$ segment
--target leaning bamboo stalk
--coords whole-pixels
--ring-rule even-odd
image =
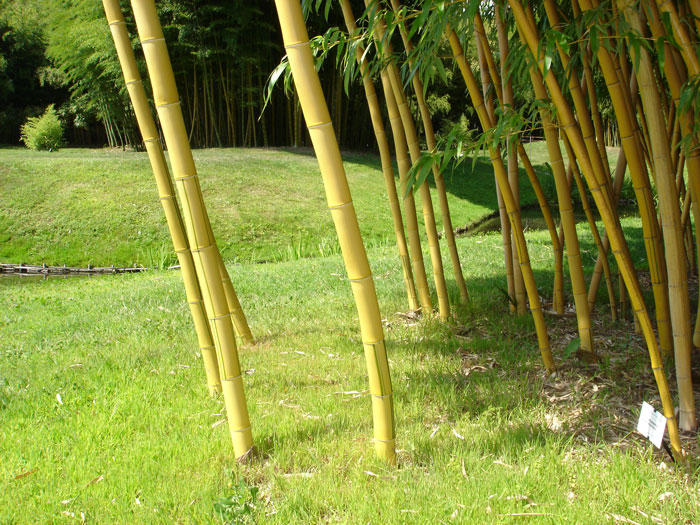
[[[534,65],[529,68],[531,80],[537,99],[542,102],[540,106],[540,116],[542,123],[559,204],[560,218],[564,231],[567,256],[571,280],[580,341],[580,355],[585,359],[592,361],[596,360],[593,343],[590,314],[587,301],[586,286],[577,234],[570,186],[568,182],[560,147],[558,133],[553,119],[548,110],[544,109],[548,100],[547,93],[540,74]]]
[[[360,67],[365,95],[370,111],[370,115],[380,154],[380,159],[390,206],[397,245],[402,266],[404,282],[408,297],[409,306],[411,310],[418,310],[418,302],[403,224],[392,164],[389,144],[382,119],[379,103],[373,81],[368,70],[368,66],[363,47],[359,45],[356,50],[356,58]],[[345,22],[349,33],[354,34],[357,28],[349,0],[342,0],[341,5]]]
[[[519,263],[522,270],[524,280],[537,335],[539,348],[546,368],[551,373],[555,367],[552,355],[540,300],[530,262],[520,216],[517,210],[501,155],[497,148],[490,146],[490,158],[496,174],[498,184],[501,189],[511,226],[517,241],[516,245]],[[462,46],[456,33],[448,24],[446,31],[454,58],[457,63],[464,80],[474,107],[485,131],[492,128],[492,124],[486,111],[484,101],[473,73],[467,64]]]
[[[604,246],[591,208],[589,200],[585,192],[585,187],[579,171],[575,162],[571,162],[568,167],[567,174],[567,178],[574,181],[581,197],[581,204],[596,246],[598,253],[607,253],[609,246]],[[602,258],[603,271],[606,276],[606,281],[612,285],[611,273],[607,257]],[[623,151],[617,165],[623,174],[626,162],[624,158],[624,153]],[[564,140],[568,152],[570,148],[567,138]],[[569,152],[569,159],[574,156]],[[590,302],[589,304],[589,312],[590,310]]]
[[[224,291],[216,254],[218,250],[210,228],[198,178],[188,141],[173,72],[170,62],[165,41],[158,17],[154,0],[132,0],[132,6],[152,85],[157,110],[169,154],[177,190],[183,206],[184,221],[206,309],[210,316],[211,329],[217,354],[230,431],[236,458],[240,460],[247,458],[253,448],[252,433],[245,398],[243,383],[230,312]]]
[[[474,22],[475,41],[480,68],[480,74],[482,86],[482,92],[487,112],[491,121],[495,121],[495,113],[493,101],[493,97],[488,88],[493,85],[496,92],[502,97],[502,92],[493,73],[488,73],[495,71],[495,62],[492,66],[493,60],[485,34],[479,13],[477,11]],[[505,270],[510,312],[517,312],[515,296],[514,269],[515,263],[512,250],[510,223],[496,175],[495,175],[497,203],[501,229],[502,243],[504,248]]]
[[[563,289],[563,252],[562,245],[557,234],[553,216],[546,197],[533,166],[526,151],[518,137],[514,137],[514,141],[517,146],[517,151],[534,192],[552,242],[552,248],[554,259],[553,307],[556,312],[563,313],[564,306]],[[504,105],[503,90],[498,88],[501,84],[501,79],[490,48],[480,14],[477,12],[474,19],[475,39],[477,50],[481,49],[485,56],[487,67],[481,65],[482,85],[485,81],[484,77],[490,77],[493,84],[500,103]],[[493,124],[495,121],[494,112],[487,102],[487,111]],[[512,249],[507,249],[505,253],[513,253]],[[517,266],[517,261],[515,257],[512,264]],[[499,213],[503,203],[499,201]],[[510,241],[510,226],[507,230]],[[499,189],[498,196],[502,200]],[[516,297],[513,293],[510,297]]]
[[[157,185],[159,197],[182,272],[187,300],[194,323],[201,355],[204,363],[209,390],[212,396],[221,392],[221,383],[219,375],[216,353],[193,261],[168,168],[165,160],[154,120],[151,113],[126,26],[125,20],[118,0],[103,0],[103,6],[112,35],[129,95]]]
[[[425,228],[428,241],[435,285],[438,299],[439,314],[441,319],[446,320],[450,315],[450,307],[444,273],[440,247],[430,189],[426,179],[419,186]],[[402,122],[411,161],[415,165],[421,157],[421,153],[415,126],[405,94],[398,67],[393,62],[389,62],[386,68]],[[385,29],[385,21],[377,19],[375,23],[375,30],[374,37],[379,41],[383,40]],[[385,58],[389,57],[391,53],[390,45],[385,42],[384,47]],[[365,0],[365,4],[368,8],[373,0]]]
[[[578,76],[573,68],[569,68],[570,57],[558,42],[557,49],[564,69],[568,71],[567,79],[569,92],[572,98],[582,136],[590,162],[597,180],[612,199],[611,177],[609,171],[606,171],[600,150],[596,141],[596,135],[590,112]],[[545,0],[544,3],[550,24],[555,29],[560,25],[557,10],[553,0]],[[531,8],[529,5],[526,12],[529,22],[533,19]]]
[[[439,202],[444,234],[447,244],[455,279],[460,295],[460,299],[464,304],[470,299],[464,278],[455,240],[454,229],[452,222],[445,183],[441,172],[433,165],[433,175]],[[432,120],[426,103],[423,84],[417,73],[412,76],[414,92],[420,111],[427,147],[430,152],[435,152],[437,145]],[[411,55],[413,47],[403,24],[399,24],[399,29],[408,59],[409,65],[413,70],[414,62]],[[392,0],[392,7],[397,12],[400,8],[399,0]]]
[[[700,33],[700,0],[690,0],[689,3],[690,8],[697,33]]]
[[[692,343],[690,321],[690,310],[685,249],[680,220],[679,200],[671,158],[670,145],[663,114],[657,83],[651,64],[651,59],[646,49],[630,48],[631,56],[640,60],[637,74],[644,111],[650,134],[650,143],[655,170],[660,211],[662,215],[661,222],[668,266],[668,280],[677,382],[679,391],[679,427],[684,430],[694,430],[696,426],[695,406],[691,378],[691,359]],[[642,25],[638,10],[626,0],[618,0],[617,4],[620,11],[637,31],[642,31]]]
[[[599,103],[595,87],[594,79],[589,57],[590,51],[590,45],[581,49],[581,55],[584,71],[584,79],[588,95],[589,107],[591,112],[595,133],[596,140],[604,166],[605,171],[612,177],[612,172],[609,163],[604,136],[602,120],[599,108]]]
[[[589,294],[592,287],[600,283],[601,273],[605,278],[609,299],[612,321],[617,320],[617,307],[613,285],[613,281],[607,256],[609,249],[609,242],[607,236],[601,240],[590,206],[575,158],[575,154],[568,139],[564,133],[563,140],[569,161],[569,165],[577,185],[583,208],[597,248],[598,256],[591,279],[591,286],[587,295],[587,303],[589,312],[594,309],[595,294]],[[623,149],[613,183],[613,193],[616,202],[619,197],[624,177],[626,162]]]
[[[433,309],[422,252],[419,232],[414,194],[408,186],[409,173],[411,166],[403,126],[387,72],[385,70],[380,74],[387,107],[387,111],[392,132],[397,163],[400,179],[400,189],[403,196],[404,213],[406,220],[406,232],[409,243],[409,251],[416,281],[416,286],[422,311],[428,314],[432,313]]]
[[[450,314],[450,305],[445,280],[438,235],[435,221],[431,195],[427,180],[420,184],[419,189],[426,233],[429,247],[434,280],[438,299],[439,314],[441,319],[448,319]],[[388,74],[394,96],[396,100],[405,134],[410,158],[413,164],[417,163],[421,155],[417,135],[408,104],[404,93],[396,65],[390,64],[388,68]]]
[[[303,112],[322,174],[328,203],[338,235],[344,260],[358,309],[372,396],[375,431],[375,447],[379,456],[389,462],[395,462],[395,445],[393,397],[383,331],[373,279],[362,240],[339,150],[318,76],[315,69],[300,3],[296,0],[275,0],[285,47]]]
[[[502,1],[499,0],[494,7],[497,33],[498,50],[500,59],[501,75],[501,94],[500,98],[503,109],[514,108],[514,95],[511,81],[507,73],[509,48],[508,43],[508,35],[501,14],[503,8]],[[508,177],[518,213],[521,211],[520,202],[520,196],[519,173],[516,146],[512,136],[507,135],[506,152]],[[515,297],[517,314],[522,315],[526,313],[526,293],[522,273],[516,259],[515,240],[513,236],[511,240],[513,257]],[[555,310],[563,310],[563,279],[555,279],[563,276],[562,272],[555,272],[554,298]]]
[[[642,228],[654,298],[659,344],[662,352],[666,355],[671,355],[673,347],[673,340],[670,319],[670,309],[668,297],[666,260],[664,256],[661,233],[655,210],[655,205],[645,159],[643,140],[633,109],[634,103],[630,93],[636,84],[636,76],[632,75],[627,83],[623,83],[624,74],[618,61],[614,59],[604,46],[600,46],[597,53],[598,62],[610,95],[619,128],[620,140],[625,153],[642,223]],[[582,11],[588,11],[595,8],[590,0],[578,0]],[[589,301],[592,294],[593,285],[589,289]]]
[[[688,27],[681,22],[674,4],[669,0],[656,0],[656,4],[660,12],[667,14],[673,30],[673,38],[679,47],[682,58],[688,70],[689,76],[694,76],[700,74],[700,63],[694,43],[688,31]]]
[[[242,339],[243,344],[253,345],[255,341],[245,315],[240,304],[238,297],[235,291],[229,274],[219,250],[217,249],[215,255],[229,311],[232,318],[235,333]],[[209,225],[211,238],[214,238],[210,223]]]
[[[634,311],[637,315],[648,348],[651,364],[668,424],[669,438],[674,455],[680,459],[684,457],[678,431],[678,427],[673,405],[658,346],[649,315],[645,305],[628,248],[620,227],[613,213],[608,193],[602,189],[601,185],[597,180],[589,160],[581,132],[576,123],[572,110],[566,102],[558,82],[551,71],[544,75],[544,63],[537,62],[549,92],[549,98],[555,105],[560,126],[564,129],[571,142],[583,172],[609,235],[613,251],[626,283]],[[540,42],[535,29],[529,25],[523,6],[516,0],[508,0],[515,18],[516,23],[522,32],[533,55],[537,56]]]

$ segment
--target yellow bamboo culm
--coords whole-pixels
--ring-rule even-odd
[[[438,303],[440,319],[447,320],[450,315],[450,306],[444,274],[442,259],[430,190],[426,179],[418,188],[420,194],[425,227],[429,248]],[[414,165],[420,160],[421,153],[415,126],[405,94],[400,73],[396,64],[390,61],[387,65],[386,69],[400,117],[411,161]],[[377,19],[375,23],[375,40],[382,41],[386,30],[386,26],[383,20]],[[391,58],[391,46],[385,42],[383,49],[385,58]],[[365,6],[375,5],[375,0],[365,0]]]
[[[403,224],[393,170],[389,145],[381,115],[381,110],[373,81],[368,70],[368,65],[362,45],[356,48],[356,57],[361,69],[362,79],[371,119],[380,154],[381,163],[391,211],[396,240],[402,267],[404,282],[408,297],[409,306],[410,310],[418,310],[418,302]],[[349,0],[342,0],[341,6],[346,25],[350,34],[354,33],[357,28]]]
[[[659,95],[648,52],[644,49],[636,50],[632,48],[631,53],[634,58],[638,52],[639,66],[637,74],[644,111],[649,128],[653,162],[655,168],[660,210],[662,215],[662,227],[668,265],[668,279],[677,381],[679,390],[679,425],[682,430],[693,431],[697,425],[691,375],[691,361],[692,341],[686,260],[679,206],[679,196],[676,188],[675,175],[672,165],[669,138],[667,134]],[[642,26],[637,8],[632,6],[627,0],[618,0],[617,6],[634,29],[640,31]]]
[[[248,345],[252,345],[255,341],[245,315],[243,311],[220,252],[217,247],[215,254],[224,291],[228,307],[234,326],[235,333],[239,336],[244,344]],[[209,223],[210,234],[213,239],[214,237]]]
[[[596,356],[594,351],[590,317],[586,292],[586,285],[583,270],[579,245],[576,229],[571,191],[567,178],[558,138],[558,134],[552,116],[546,108],[547,94],[539,70],[533,65],[530,69],[531,81],[535,92],[536,98],[542,102],[540,114],[546,141],[559,204],[561,222],[563,227],[566,245],[566,249],[573,292],[580,340],[580,353],[586,360],[595,360]]]
[[[282,30],[283,39],[294,81],[308,129],[321,170],[329,208],[337,231],[342,253],[358,310],[372,397],[375,443],[377,455],[391,464],[396,461],[395,446],[393,395],[383,331],[374,283],[361,236],[338,146],[318,76],[316,72],[299,0],[274,0]]]
[[[544,64],[541,59],[538,64],[549,92],[549,97],[556,109],[559,124],[565,131],[570,141],[597,206],[606,229],[609,233],[610,243],[628,290],[633,309],[638,318],[647,345],[653,373],[657,384],[668,426],[670,443],[675,457],[682,460],[684,456],[681,444],[672,400],[659,349],[648,312],[646,308],[629,250],[616,217],[612,209],[611,197],[597,178],[586,149],[582,134],[577,124],[572,110],[566,101],[556,78],[551,71],[544,74]],[[523,6],[518,0],[508,0],[517,25],[533,54],[537,56],[540,43],[536,30],[529,22]]]
[[[430,252],[430,256],[438,301],[440,319],[447,320],[450,315],[450,307],[441,255],[430,190],[426,179],[419,187],[425,228]],[[396,64],[388,64],[388,75],[391,86],[398,108],[405,135],[411,162],[414,164],[418,162],[421,154],[415,127],[405,95]]]
[[[586,105],[584,91],[586,87],[589,94],[589,106],[592,119],[585,114],[582,118],[581,127],[583,135],[588,137],[587,147],[597,146],[601,164],[605,180],[609,180],[611,176],[602,131],[602,125],[597,106],[597,101],[594,87],[592,83],[592,73],[586,52],[582,49],[581,58],[584,68],[584,76],[579,84],[578,75],[572,72],[568,74],[570,91],[578,112],[582,112]],[[617,307],[612,279],[607,258],[607,247],[604,251],[599,249],[599,255],[593,275],[591,288],[595,293],[589,294],[588,310],[593,310],[595,296],[598,288],[602,270],[606,280],[612,320],[617,321]],[[556,4],[551,0],[545,0],[544,5],[548,19],[552,27],[557,30],[563,30]],[[564,69],[568,68],[570,57],[558,43],[557,47]],[[617,203],[617,198],[612,201]],[[528,14],[532,17],[530,10]]]
[[[641,133],[632,109],[633,103],[630,93],[633,82],[622,79],[618,61],[614,60],[605,46],[600,46],[596,55],[614,108],[622,146],[625,151],[628,166],[638,204],[649,267],[655,306],[655,312],[660,349],[665,354],[671,355],[673,344],[668,295],[666,262],[663,253],[663,246],[648,174],[645,163],[645,156]],[[594,10],[594,3],[589,0],[578,0],[582,11]],[[589,289],[589,306],[594,298],[594,280]],[[628,287],[628,292],[632,301],[632,292]],[[604,245],[610,241],[604,240]]]
[[[498,49],[500,57],[501,77],[499,98],[503,108],[513,108],[514,95],[511,83],[507,75],[508,37],[501,15],[502,1],[498,1],[494,10],[497,32]],[[521,213],[520,198],[519,171],[515,144],[509,137],[506,144],[507,173],[516,208],[519,214]],[[515,299],[516,303],[516,311],[518,315],[524,315],[527,311],[525,286],[521,269],[518,263],[515,237],[511,235],[511,252],[513,259]],[[556,298],[563,298],[563,279],[556,281],[554,286],[555,308],[561,303],[561,309],[564,303]],[[556,278],[562,276],[561,271],[555,271]],[[559,251],[559,260],[561,260],[561,249]]]
[[[499,151],[495,147],[490,147],[490,156],[508,215],[513,235],[516,240],[516,248],[519,264],[522,271],[524,282],[537,335],[539,349],[547,372],[553,372],[555,367],[546,326],[540,300],[530,262],[526,243],[522,228],[522,224],[510,186],[506,170]],[[492,125],[476,80],[466,61],[463,48],[455,31],[448,24],[446,31],[454,58],[457,63],[482,126],[486,130],[491,129]]]
[[[480,66],[480,74],[482,86],[482,92],[487,112],[492,123],[495,119],[495,112],[492,92],[490,88],[493,84],[494,90],[499,97],[503,95],[498,81],[499,77],[496,73],[496,68],[486,36],[484,27],[478,10],[474,19],[474,32],[477,54]],[[504,250],[505,270],[510,312],[517,312],[517,302],[515,298],[514,267],[517,263],[513,257],[511,237],[511,229],[500,188],[499,188],[497,175],[493,174],[496,185],[497,204],[501,229],[501,237]]]
[[[424,262],[418,225],[415,201],[413,191],[409,191],[408,184],[409,172],[411,167],[405,135],[398,108],[386,70],[381,72],[381,80],[387,108],[388,115],[393,137],[397,163],[400,177],[400,190],[403,196],[403,202],[406,224],[406,231],[418,295],[422,311],[429,315],[433,310]]]
[[[696,228],[696,237],[697,255],[700,257],[700,209],[700,196],[698,192],[700,187],[700,147],[697,136],[692,132],[694,125],[692,112],[678,112],[678,108],[682,86],[687,78],[681,72],[681,58],[677,50],[667,43],[665,43],[666,52],[673,60],[664,61],[664,71],[678,119],[682,136],[690,139],[687,155],[683,155],[687,167],[688,181],[688,187],[692,202],[692,211]],[[647,16],[655,38],[664,37],[664,31],[656,5],[650,0],[646,2]],[[696,319],[693,337],[693,345],[700,348],[700,302],[696,314]],[[688,221],[689,210],[684,202],[682,223]],[[682,157],[678,163],[677,172],[681,183],[682,181]],[[693,2],[694,5],[699,6],[698,2]]]
[[[464,278],[457,248],[444,179],[437,166],[433,165],[433,175],[438,196],[443,227],[455,279],[460,295],[460,299],[463,304],[469,301],[469,295]],[[431,116],[425,98],[423,84],[417,73],[412,76],[412,81],[424,128],[426,143],[429,151],[435,152],[437,144]],[[413,70],[413,61],[410,57],[413,49],[404,25],[399,25],[400,32],[409,61],[409,65]],[[392,7],[397,12],[400,8],[399,0],[392,0]]]
[[[204,363],[209,390],[212,396],[221,392],[221,385],[215,349],[208,323],[203,301],[179,209],[177,203],[169,171],[166,164],[156,126],[149,106],[124,19],[118,0],[103,0],[106,17],[111,31],[132,105],[156,181],[160,201],[162,205],[175,251],[181,268],[187,299],[193,319],[198,340],[200,352]]]
[[[525,149],[517,136],[512,139],[516,145],[516,149],[536,197],[552,242],[552,250],[554,254],[554,284],[552,306],[557,313],[564,313],[564,268],[562,244],[557,234],[553,216],[541,185]],[[488,81],[489,77],[501,105],[505,105],[505,89],[501,87],[501,77],[499,73],[489,45],[481,15],[477,12],[474,17],[474,38],[480,63],[482,89],[487,113],[490,120],[489,126],[493,126],[496,119],[492,103],[487,96]],[[505,214],[505,208],[500,190],[496,184],[496,194],[498,202],[498,210],[501,217],[501,226],[506,258],[506,277],[508,281],[508,294],[513,300],[511,304],[511,311],[523,312],[522,308],[512,303],[524,305],[523,301],[517,301],[516,297],[520,292],[516,293],[514,266],[518,266],[517,257],[513,256],[514,242],[515,237],[511,237],[511,229]],[[512,187],[511,175],[515,178],[515,170],[509,166],[509,181]],[[513,197],[519,200],[514,193]]]
[[[253,447],[252,435],[231,316],[231,311],[227,302],[218,261],[218,249],[212,234],[186,132],[173,72],[159,20],[154,0],[132,0],[133,12],[151,80],[155,102],[172,167],[177,190],[183,206],[183,215],[191,250],[215,345],[230,431],[236,458],[242,460],[248,457]]]
[[[518,137],[512,139],[516,145],[516,149],[535,194],[552,242],[554,264],[553,309],[558,313],[564,313],[563,280],[563,251],[562,244],[557,234],[553,216],[544,192],[527,153]],[[488,77],[490,77],[499,101],[502,105],[506,104],[506,89],[502,88],[501,77],[498,72],[486,35],[485,29],[480,15],[477,11],[474,20],[474,35],[478,54],[485,56],[480,59],[482,82],[487,113],[490,120],[489,126],[493,128],[495,121],[495,115],[492,103],[487,99],[486,92]],[[497,185],[497,196],[506,256],[512,258],[509,265],[506,261],[506,273],[508,280],[510,297],[515,299],[517,295],[515,291],[515,278],[512,268],[518,265],[517,257],[512,255],[515,247],[513,236],[511,240],[511,229],[508,223],[504,223],[504,207],[501,194]],[[516,180],[516,170],[509,166],[509,181],[513,190],[513,180]],[[511,304],[513,312],[523,313],[523,309]],[[514,198],[519,202],[519,197],[514,193]],[[505,246],[506,240],[509,246]],[[513,282],[511,291],[511,280]]]

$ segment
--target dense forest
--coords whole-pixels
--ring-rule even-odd
[[[92,0],[0,0],[0,143],[18,144],[20,126],[28,117],[37,116],[50,104],[54,103],[65,128],[67,142],[72,145],[124,147],[139,147],[135,122],[101,4]],[[264,100],[266,81],[283,57],[284,52],[273,2],[211,1],[203,5],[193,0],[163,0],[158,3],[192,144],[196,147],[238,146],[297,146],[309,144],[297,98],[293,88],[286,95],[281,86],[275,86],[267,105]],[[376,149],[368,112],[359,79],[345,83],[334,50],[324,62],[320,74],[336,131],[342,146],[354,149]],[[470,116],[463,91],[450,77],[431,90],[428,101],[435,120],[445,128]],[[343,26],[340,13],[330,12],[328,23],[322,14],[311,14],[309,21],[311,34],[323,32],[329,25]],[[137,56],[141,56],[132,20],[127,18]],[[138,65],[145,71],[142,57]]]

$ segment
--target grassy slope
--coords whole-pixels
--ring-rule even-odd
[[[82,265],[160,265],[163,259],[172,260],[170,242],[146,154],[93,150],[66,149],[55,153],[37,153],[18,148],[2,148],[0,154],[0,262]],[[338,252],[332,223],[326,209],[322,183],[315,158],[308,154],[279,150],[221,149],[194,151],[207,206],[225,259],[238,261],[281,260]],[[375,155],[349,154],[344,158],[363,234],[368,245],[385,245],[394,241],[379,160]],[[473,172],[469,161],[454,174],[446,174],[454,226],[458,227],[479,219],[496,208],[493,175],[485,159],[481,159]],[[523,177],[523,203],[533,203],[534,197]],[[436,217],[440,223],[436,198]]]
[[[372,452],[370,406],[356,314],[339,256],[261,265],[232,265],[232,275],[259,342],[241,353],[254,436],[261,453],[250,465],[240,466],[234,462],[221,399],[209,399],[178,271],[86,279],[58,279],[25,284],[0,279],[0,336],[3,365],[0,369],[0,476],[6,487],[0,494],[0,522],[54,522],[77,519],[102,522],[202,522],[213,518],[217,499],[248,494],[238,484],[261,489],[253,517],[263,523],[390,523],[503,522],[505,514],[524,512],[544,513],[543,522],[601,523],[613,514],[646,523],[634,507],[670,522],[693,521],[700,504],[697,480],[658,466],[663,456],[633,438],[631,449],[609,445],[602,419],[609,415],[611,390],[595,380],[607,375],[615,382],[624,369],[642,381],[630,411],[655,394],[643,353],[631,347],[622,363],[608,363],[575,388],[576,409],[598,439],[583,442],[566,423],[571,416],[548,400],[530,318],[505,315],[508,307],[495,285],[501,284],[503,268],[498,234],[458,239],[474,304],[458,316],[462,331],[479,337],[454,337],[455,325],[408,322],[395,313],[405,308],[400,271],[392,248],[374,248],[370,254],[387,331],[395,394],[400,465],[396,469],[379,463]],[[551,293],[550,253],[546,233],[529,233],[532,260],[544,294]],[[499,366],[466,374],[457,349],[477,355],[483,365],[495,358]],[[547,423],[553,413],[566,422],[559,430]],[[616,423],[632,432],[635,415]],[[593,401],[576,398],[582,390],[591,393]],[[590,239],[583,234],[584,250],[591,248]]]

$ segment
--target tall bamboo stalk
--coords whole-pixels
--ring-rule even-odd
[[[662,402],[664,414],[667,418],[671,447],[677,458],[684,458],[678,431],[678,427],[674,412],[674,408],[655,335],[636,275],[629,250],[618,222],[612,210],[609,193],[604,190],[600,181],[598,181],[590,161],[580,129],[555,77],[551,70],[544,74],[544,63],[540,59],[538,66],[543,76],[549,92],[549,98],[555,105],[560,126],[564,129],[571,143],[609,235],[611,245],[629,292],[631,302],[639,320],[648,348],[651,364]],[[516,23],[525,38],[532,55],[537,56],[540,43],[535,28],[530,25],[525,10],[518,0],[508,0],[515,18]]]
[[[578,122],[591,166],[596,177],[603,190],[607,192],[612,201],[612,193],[610,173],[606,172],[600,150],[596,142],[595,130],[580,82],[573,69],[568,68],[571,59],[558,42],[557,49],[564,69],[569,70],[568,79],[568,88],[574,104],[574,108],[578,117]],[[559,23],[556,7],[552,6],[554,0],[545,0],[545,7],[549,6],[547,13],[552,27],[558,27]],[[526,12],[530,25],[534,17],[529,5]]]
[[[460,300],[464,303],[470,299],[463,275],[455,240],[454,230],[452,222],[444,179],[437,166],[433,165],[433,176],[438,196],[445,238],[447,243],[454,275],[460,295]],[[412,81],[423,124],[427,146],[430,152],[436,152],[436,140],[432,120],[426,103],[423,84],[417,73],[412,76]],[[400,23],[399,28],[411,69],[415,66],[411,55],[413,47],[404,25]],[[397,12],[400,8],[400,1],[392,0],[392,7]]]
[[[221,278],[217,255],[218,249],[212,234],[185,128],[174,76],[156,9],[154,0],[132,0],[132,7],[151,80],[157,110],[173,170],[176,185],[183,207],[183,215],[191,250],[210,323],[218,360],[230,431],[236,458],[242,460],[248,457],[253,446],[252,435],[232,321]]]
[[[495,5],[495,18],[497,33],[498,50],[500,59],[501,75],[501,94],[499,98],[504,109],[514,109],[514,96],[512,84],[507,73],[509,48],[508,43],[508,35],[501,14],[503,6],[500,0]],[[516,145],[509,134],[507,138],[507,166],[508,178],[518,212],[520,214],[520,199],[519,174]],[[513,261],[516,310],[519,315],[525,314],[527,310],[526,305],[526,295],[522,272],[517,262],[517,252],[515,246],[515,239],[512,235],[511,240]],[[562,298],[563,280],[556,283],[555,288],[555,309],[563,307],[563,301],[557,300]],[[555,276],[561,276],[560,272],[555,272]]]
[[[340,154],[319,80],[315,68],[300,3],[296,0],[275,0],[285,47],[309,133],[317,156],[323,179],[328,203],[338,235],[341,248],[358,309],[372,396],[375,431],[375,447],[379,456],[389,462],[395,462],[395,445],[393,397],[384,337],[374,283],[361,236]]]
[[[582,206],[598,252],[598,256],[592,277],[587,300],[589,312],[593,310],[595,298],[595,294],[590,293],[595,283],[600,283],[601,273],[605,276],[611,310],[616,313],[616,304],[614,300],[613,280],[607,256],[610,247],[607,234],[602,240],[596,224],[579,170],[575,160],[575,154],[568,139],[564,133],[563,140],[569,160],[569,168],[578,188]],[[626,167],[626,157],[622,149],[618,159],[615,177],[613,183],[613,194],[618,201]],[[616,321],[616,314],[611,317]]]
[[[580,342],[580,355],[589,360],[595,360],[590,316],[586,291],[586,284],[584,276],[577,234],[570,186],[568,182],[560,147],[557,129],[552,117],[546,107],[548,97],[540,73],[533,64],[530,68],[530,77],[537,99],[542,102],[540,112],[559,204],[560,218],[564,231],[567,257],[573,292]]]
[[[639,209],[653,292],[660,350],[666,355],[670,355],[673,348],[673,340],[670,322],[670,310],[668,296],[666,261],[664,255],[660,229],[656,214],[649,176],[646,166],[643,139],[633,109],[633,103],[629,87],[635,85],[634,75],[629,81],[622,80],[620,64],[615,60],[604,46],[600,46],[597,53],[600,68],[610,95],[618,124],[621,143],[625,153]],[[590,11],[594,6],[590,0],[578,0],[582,11]],[[628,287],[629,296],[632,301],[632,294]],[[589,289],[589,300],[592,293]]]
[[[692,209],[696,230],[696,237],[697,255],[700,256],[700,199],[700,146],[698,139],[692,131],[694,127],[693,116],[691,112],[682,113],[678,111],[681,89],[686,79],[683,71],[683,63],[678,55],[677,50],[668,43],[665,43],[665,51],[669,59],[664,62],[664,73],[667,80],[680,128],[681,134],[684,138],[689,138],[690,142],[685,160],[688,176],[688,187],[692,202]],[[656,39],[663,36],[665,32],[661,23],[659,14],[654,3],[649,1],[645,3],[647,18]],[[700,301],[696,313],[696,319],[693,337],[693,343],[696,347],[700,346]],[[678,171],[678,177],[682,182],[682,171]],[[684,206],[684,218],[688,215]],[[678,164],[682,164],[680,160]]]
[[[549,204],[527,153],[518,137],[512,138],[517,147],[517,152],[533,189],[548,230],[552,244],[554,262],[553,309],[559,313],[563,313],[564,306],[563,291],[563,251],[556,228]],[[501,79],[487,39],[480,14],[477,12],[474,19],[475,37],[477,50],[481,49],[485,55],[487,68],[481,67],[482,85],[486,76],[491,78],[500,104],[504,105],[504,90],[499,88],[501,84]],[[486,99],[486,108],[491,122],[491,126],[495,125],[495,115],[493,110]],[[508,225],[508,242],[511,246],[506,248],[506,255],[513,252],[514,246],[511,241],[510,227]],[[498,193],[499,203],[499,214],[503,206],[499,189]],[[512,265],[517,265],[517,258],[513,257]],[[510,296],[515,298],[515,292]],[[508,263],[505,270],[508,272]],[[504,232],[504,243],[506,237]]]
[[[414,195],[413,191],[408,187],[409,172],[411,167],[404,130],[398,108],[387,72],[385,70],[380,74],[387,107],[387,111],[392,132],[396,157],[400,178],[400,190],[403,196],[404,213],[406,222],[406,232],[409,243],[409,250],[415,278],[418,295],[422,311],[429,315],[433,310],[433,305],[431,300],[421,246]]]
[[[187,300],[196,330],[201,355],[204,363],[209,390],[212,395],[221,393],[221,386],[215,349],[208,323],[192,257],[190,251],[170,175],[163,153],[154,120],[151,113],[126,26],[125,20],[118,0],[103,0],[103,5],[134,111],[154,175],[161,204],[163,208],[173,244],[182,272]]]
[[[513,233],[517,241],[516,246],[519,264],[522,270],[524,280],[538,339],[538,344],[546,369],[551,372],[555,369],[545,322],[537,289],[529,259],[527,247],[523,232],[521,221],[509,183],[506,170],[499,151],[490,145],[490,158],[496,174],[498,184],[501,190]],[[492,124],[486,111],[484,101],[475,78],[465,59],[463,48],[455,31],[448,24],[446,31],[454,58],[458,65],[481,123],[484,130],[492,129]]]
[[[685,250],[680,218],[679,198],[675,181],[675,173],[672,165],[669,138],[664,120],[658,88],[648,52],[644,49],[630,48],[631,56],[639,60],[639,67],[637,71],[641,97],[650,134],[650,142],[655,170],[660,212],[662,216],[661,222],[668,266],[668,280],[677,382],[679,391],[679,427],[684,430],[694,430],[697,425],[691,375],[691,361],[692,341],[690,321],[690,310]],[[625,0],[618,0],[617,4],[620,11],[637,31],[643,31],[638,9]]]
[[[480,15],[477,11],[474,22],[475,41],[480,68],[480,74],[482,86],[482,94],[484,99],[486,111],[491,121],[495,121],[495,111],[493,101],[493,96],[488,88],[493,85],[497,94],[502,97],[502,91],[498,82],[499,77],[495,75],[496,68],[490,50],[481,19]],[[509,305],[511,312],[517,312],[514,276],[514,268],[517,262],[513,256],[510,224],[497,178],[494,171],[494,177],[496,184],[497,203],[501,228],[501,234],[504,251],[506,281],[509,300]]]
[[[428,241],[435,285],[438,299],[439,313],[441,319],[446,320],[450,315],[450,307],[444,273],[440,247],[430,189],[426,179],[419,187],[426,234]],[[417,163],[421,156],[420,148],[414,122],[408,104],[398,68],[391,60],[387,66],[387,72],[398,108],[407,142],[410,157],[413,164]],[[383,40],[386,28],[383,20],[375,20],[375,38],[379,41]],[[391,52],[389,43],[383,43],[385,58],[390,58]],[[365,0],[365,4],[368,8],[374,0]]]
[[[391,211],[395,235],[403,272],[404,283],[408,295],[409,309],[418,310],[418,301],[411,267],[398,197],[396,188],[389,144],[382,120],[380,106],[373,82],[368,70],[368,66],[362,45],[356,48],[356,58],[360,65],[364,90],[370,112],[371,119],[379,149],[382,168]],[[356,30],[355,18],[351,8],[349,0],[342,0],[341,6],[346,25],[350,34],[354,34]]]

